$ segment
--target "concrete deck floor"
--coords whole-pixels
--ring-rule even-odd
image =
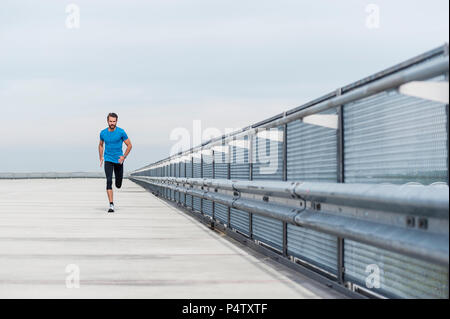
[[[156,197],[131,181],[125,180],[121,190],[114,189],[116,213],[107,215],[107,200],[104,179],[32,179],[28,180],[0,180],[0,298],[223,298],[345,298],[344,296],[244,246],[219,232],[211,230],[188,215]],[[80,271],[80,288],[66,288],[66,266],[74,263]]]

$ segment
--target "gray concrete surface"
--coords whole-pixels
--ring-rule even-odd
[[[0,298],[345,298],[336,292],[259,254],[216,231],[211,230],[183,212],[154,196],[129,180],[125,180],[122,189],[115,191],[116,214],[106,214],[107,204],[104,179],[31,179],[27,180],[0,180]],[[72,263],[79,268],[80,288],[67,288],[66,281],[74,272],[66,272],[66,267]]]
[[[100,169],[96,172],[0,172],[0,179],[18,179],[51,178],[104,178],[104,172]],[[129,173],[124,171],[124,177],[128,177]]]

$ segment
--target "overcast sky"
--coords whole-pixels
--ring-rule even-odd
[[[2,0],[0,7],[0,100],[1,117],[0,130],[2,150],[0,172],[50,171],[99,171],[98,150],[99,131],[106,127],[106,114],[113,111],[119,114],[118,126],[126,130],[134,146],[133,150],[126,163],[126,170],[132,170],[168,156],[174,141],[169,140],[171,131],[181,126],[192,132],[193,120],[201,120],[202,128],[215,127],[220,130],[243,127],[302,104],[354,81],[448,42],[449,30],[449,0],[344,1],[230,0],[184,0],[120,1],[104,0],[44,1]],[[80,10],[79,28],[67,28],[66,5],[75,3]],[[379,28],[368,28],[366,8],[371,2],[379,7]]]

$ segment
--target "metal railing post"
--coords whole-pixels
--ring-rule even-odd
[[[184,165],[184,177],[187,177],[187,164],[186,160],[183,161]],[[186,201],[186,193],[183,193],[184,199],[184,206],[187,206]]]
[[[227,155],[227,179],[231,179],[231,152],[232,148],[228,142],[227,146],[226,146],[228,150]],[[230,226],[231,220],[231,210],[229,206],[227,206],[227,228],[231,228],[231,224]]]
[[[344,121],[343,117],[344,107],[345,106],[341,105],[337,107],[338,124],[337,135],[337,160],[338,164],[337,177],[337,183],[344,183]],[[343,284],[344,280],[344,270],[345,272],[344,263],[344,238],[340,237],[337,237],[337,279],[339,284]],[[340,87],[336,92],[336,96],[340,96],[342,94],[342,90]]]
[[[337,133],[337,161],[338,165],[337,170],[337,182],[340,183],[344,183],[344,124],[343,115],[344,109],[343,105],[341,105],[337,107],[338,126]],[[337,96],[341,95],[341,89],[338,89],[336,93]]]
[[[248,159],[249,157],[249,180],[253,180],[253,161],[254,163],[253,144],[254,136],[253,134],[249,134],[249,139],[248,137],[249,145],[248,150],[249,154]]]
[[[344,265],[344,238],[338,236],[337,241],[337,252],[338,250],[337,263],[338,268],[337,271],[337,279],[339,284],[343,284],[344,282],[344,274],[345,270]]]
[[[203,178],[203,148],[200,148],[200,177]],[[204,200],[202,199],[200,199],[200,211],[203,215],[204,212],[203,211],[203,204]]]
[[[283,181],[287,181],[287,124],[284,124],[283,127],[283,154],[282,152],[283,160],[283,165],[282,170],[283,168],[283,174],[282,179]]]
[[[450,138],[449,131],[449,104],[446,104],[445,111],[446,109],[446,120],[447,140],[447,185],[449,185],[450,187],[450,180],[449,161],[449,136]],[[449,48],[448,44],[446,44],[445,53],[445,55],[449,56]],[[449,80],[449,75],[448,71],[445,75],[445,78],[448,83]],[[447,296],[449,296],[449,293],[450,285],[447,285]],[[447,275],[450,271],[450,265],[447,265]]]
[[[283,243],[282,252],[284,257],[287,257],[288,255],[287,237],[287,222],[283,222],[282,227],[283,225]]]
[[[181,176],[181,164],[182,164],[179,160],[178,165],[178,178],[182,177]],[[178,203],[181,204],[181,194],[182,193],[178,192]]]
[[[212,178],[215,179],[215,153],[213,149],[211,149],[212,159]],[[213,200],[212,205],[212,219],[215,220],[215,203]]]
[[[449,161],[449,104],[446,104],[446,109],[445,107],[446,113],[446,120],[447,140],[447,185],[449,185],[450,187],[450,180]],[[445,56],[449,56],[449,47],[448,42],[445,46],[444,53]],[[449,80],[449,72],[446,72],[445,74],[445,78],[448,83]]]
[[[283,160],[283,174],[282,179],[283,181],[287,181],[287,123],[283,125],[283,154],[282,152]],[[283,245],[282,249],[283,253],[283,256],[288,256],[287,248],[287,223],[283,221],[283,235],[282,233],[283,239]]]
[[[191,177],[195,176],[194,175],[194,155],[192,151],[191,164]],[[194,198],[195,197],[191,196],[191,209],[194,210]]]
[[[254,138],[253,134],[249,134],[247,139],[248,143],[248,150],[249,170],[249,180],[253,180],[253,138]],[[250,238],[253,238],[253,214],[249,212],[248,214],[249,218],[249,230]]]

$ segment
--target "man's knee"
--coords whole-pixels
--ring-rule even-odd
[[[115,182],[117,188],[119,188],[120,189],[122,185],[122,180],[116,180],[116,184]]]

